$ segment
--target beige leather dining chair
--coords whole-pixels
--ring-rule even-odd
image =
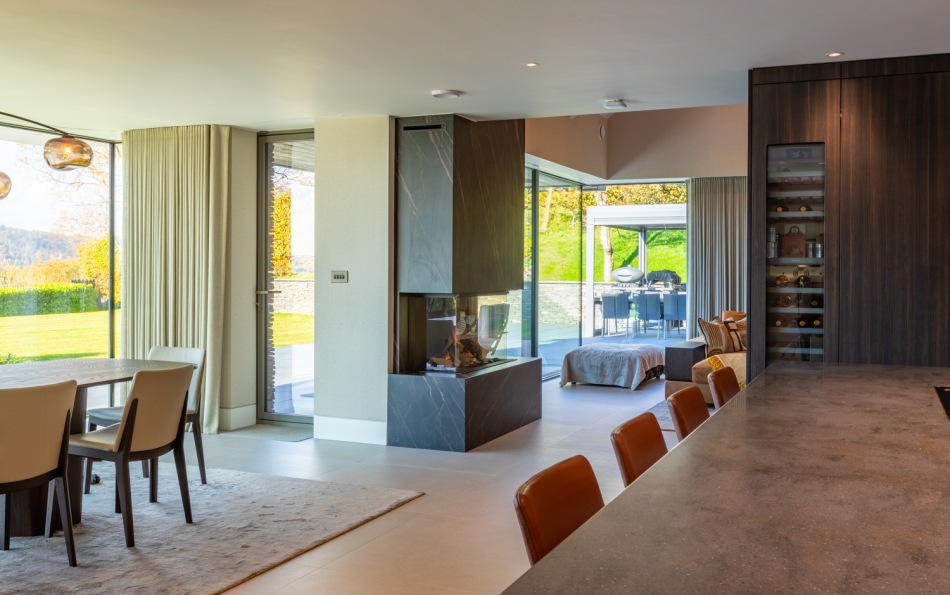
[[[611,440],[619,465],[624,486],[628,486],[668,452],[661,428],[654,414],[646,412],[623,423],[613,430],[611,434]]]
[[[173,452],[186,522],[192,522],[183,444],[187,402],[186,397],[193,370],[191,364],[164,370],[139,371],[135,375],[120,423],[90,432],[69,436],[69,455],[113,461],[116,468],[116,511],[122,514],[127,547],[134,547],[134,537],[129,462],[134,461],[150,461],[149,488],[149,502],[157,502],[158,457],[168,452]]]
[[[514,502],[529,559],[532,565],[538,562],[563,540],[604,506],[604,502],[596,477],[588,460],[581,455],[576,455],[539,472],[517,489]]]
[[[46,530],[47,538],[52,535],[52,506],[55,493],[62,523],[69,565],[77,566],[72,519],[66,473],[68,444],[71,414],[76,395],[77,384],[74,380],[55,384],[25,388],[0,389],[0,501],[2,532],[2,550],[10,550],[11,507],[8,498],[9,494],[53,482],[48,491]]]
[[[187,423],[191,423],[201,483],[207,484],[206,471],[201,434],[200,405],[205,356],[204,350],[199,348],[156,346],[149,351],[147,358],[151,360],[188,363],[194,366],[193,374],[189,388]],[[92,409],[88,411],[89,431],[95,430],[99,427],[109,426],[120,422],[124,411],[124,406]],[[92,475],[91,458],[86,464],[84,484],[84,493],[89,494]],[[148,476],[147,463],[143,460],[143,475]]]

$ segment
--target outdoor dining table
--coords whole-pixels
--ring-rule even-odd
[[[118,383],[132,380],[136,372],[143,370],[159,370],[180,367],[183,363],[152,360],[103,358],[68,359],[0,365],[0,389],[27,387],[76,380],[78,385],[71,419],[70,434],[77,434],[85,431],[88,388]],[[11,508],[11,536],[43,535],[45,522],[47,485],[9,495],[8,504]],[[68,465],[67,476],[73,521],[78,524],[81,520],[82,500],[82,458],[70,457]],[[60,515],[53,513],[54,523]]]

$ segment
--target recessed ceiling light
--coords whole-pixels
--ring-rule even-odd
[[[834,58],[842,56],[845,52],[837,51],[833,51],[826,54],[828,58]]]
[[[603,106],[606,109],[616,110],[623,109],[627,107],[627,105],[623,99],[612,99],[604,101]]]
[[[433,97],[443,99],[456,99],[460,97],[463,92],[458,90],[443,89],[441,90],[434,90],[430,93]]]
[[[525,67],[530,68],[534,68],[540,65],[536,62],[529,62],[525,64]]]

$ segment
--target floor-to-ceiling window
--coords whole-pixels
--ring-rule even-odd
[[[121,282],[118,231],[121,227],[121,146],[112,142],[87,140],[95,152],[90,167],[64,171],[51,169],[44,161],[43,146],[52,135],[31,130],[0,125],[0,168],[11,180],[11,193],[0,201],[0,363],[75,358],[114,357],[118,349],[117,336]],[[110,405],[110,389],[101,387],[89,391],[90,407]]]
[[[581,295],[583,235],[582,209],[582,190],[580,184],[535,170],[529,169],[526,176],[526,220],[526,268],[530,261],[531,290],[524,292],[531,297],[531,332],[527,334],[535,345],[531,352],[542,359],[542,376],[548,378],[559,374],[564,355],[581,343]]]
[[[313,132],[266,135],[259,136],[260,184],[258,307],[259,314],[258,337],[259,369],[258,413],[259,419],[312,423],[314,410],[314,223],[314,161]]]

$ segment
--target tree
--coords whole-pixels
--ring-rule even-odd
[[[77,250],[79,257],[79,272],[83,279],[92,280],[100,295],[104,298],[108,297],[109,281],[109,246],[108,237],[88,241],[78,246]],[[115,282],[116,286],[115,291],[116,296],[120,296],[120,276],[121,268],[117,264]]]
[[[272,253],[272,274],[276,277],[290,277],[293,273],[293,268],[291,248],[291,190],[287,187],[274,187],[272,191],[272,229],[271,233]]]

